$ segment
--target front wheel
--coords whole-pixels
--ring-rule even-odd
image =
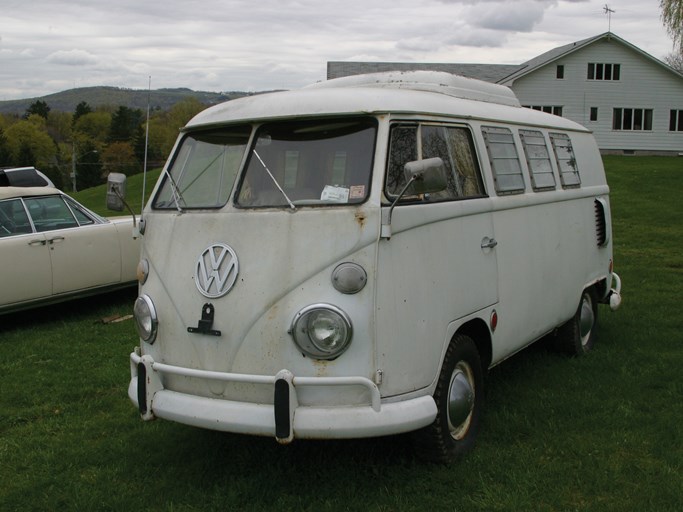
[[[433,423],[415,433],[415,444],[418,456],[426,460],[445,463],[452,461],[461,457],[472,449],[479,429],[484,397],[483,371],[479,354],[475,344],[470,337],[460,334],[456,334],[448,347],[434,394],[434,399],[437,406],[437,415]]]
[[[573,317],[567,322],[557,329],[555,337],[555,346],[559,351],[571,356],[580,356],[585,354],[593,348],[595,341],[596,325],[598,312],[597,307],[597,298],[595,292],[592,288],[587,288],[582,294],[578,308]]]

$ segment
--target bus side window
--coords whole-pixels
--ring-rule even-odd
[[[397,196],[405,185],[406,181],[404,174],[404,165],[408,162],[418,160],[417,135],[418,125],[393,125],[391,131],[390,140],[389,155],[386,178],[385,190],[388,197],[393,197]]]
[[[438,199],[456,199],[472,197],[480,197],[485,195],[483,184],[475,155],[471,133],[467,128],[426,125],[422,128],[422,138],[423,158],[439,157],[444,161],[448,174],[448,189],[437,194]]]
[[[386,183],[386,192],[389,197],[396,196],[406,183],[403,168],[405,163],[416,160],[439,157],[443,160],[448,174],[448,185],[445,191],[418,198],[414,197],[407,197],[408,200],[439,201],[486,196],[470,131],[466,128],[427,124],[420,125],[395,125],[391,132],[389,155]]]
[[[550,138],[556,158],[560,174],[561,183],[564,188],[570,188],[579,187],[581,182],[576,160],[571,142],[567,134],[559,133],[549,133]]]
[[[482,132],[485,140],[494,179],[496,191],[500,194],[505,194],[522,193],[526,190],[519,157],[511,130],[507,128],[497,127],[482,127]]]
[[[535,191],[555,190],[556,184],[551,163],[550,156],[544,136],[540,131],[532,130],[519,130],[520,139],[521,139],[530,175],[532,186]]]

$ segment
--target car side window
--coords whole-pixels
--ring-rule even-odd
[[[27,214],[20,199],[11,199],[0,202],[0,238],[14,235],[30,233],[33,231]]]
[[[83,209],[79,204],[72,200],[67,197],[65,199],[80,226],[95,224],[95,220],[83,210]]]
[[[24,201],[33,221],[36,231],[41,232],[74,227],[78,227],[78,223],[69,209],[60,196],[46,196],[44,197],[37,197],[25,198]]]
[[[438,157],[442,159],[447,173],[447,188],[439,193],[426,194],[421,198],[409,197],[405,199],[428,201],[432,202],[437,201],[479,197],[486,195],[481,177],[471,134],[468,128],[424,123],[416,125],[396,125],[392,127],[385,191],[388,197],[397,196],[405,185],[406,181],[403,169],[406,163],[414,160]]]

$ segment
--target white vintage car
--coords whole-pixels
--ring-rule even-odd
[[[131,216],[106,219],[92,212],[59,190],[49,187],[0,187],[0,314],[82,296],[90,295],[137,284],[136,271],[140,253],[139,240],[133,237],[133,220]]]

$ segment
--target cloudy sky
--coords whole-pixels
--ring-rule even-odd
[[[349,60],[518,64],[555,47],[606,32],[609,20],[603,9],[606,0],[168,0],[0,0],[0,100],[35,97],[76,87],[103,85],[146,90],[151,76],[152,89],[178,87],[209,91],[255,91],[296,88],[325,78],[327,61]],[[610,30],[660,60],[672,51],[672,44],[660,21],[659,0],[615,0],[606,2],[613,11]]]

